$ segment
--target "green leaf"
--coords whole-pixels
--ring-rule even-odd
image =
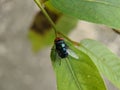
[[[51,52],[51,56],[52,64],[56,74],[57,84],[57,90],[106,90],[104,83],[96,67],[92,61],[86,54],[79,50],[74,47],[75,46],[69,45],[69,48],[73,48],[71,49],[75,51],[73,52],[76,53],[78,55],[79,59],[76,59],[72,57],[69,54],[69,57],[64,59],[60,59],[59,55],[58,57],[56,52],[54,48],[54,46]]]
[[[110,80],[113,84],[119,88],[120,88],[120,58],[114,54],[102,44],[94,40],[86,39],[84,40],[82,40],[81,43],[80,50],[81,50],[86,53],[86,54],[90,56],[90,57],[96,65],[101,73],[109,79],[107,80]]]
[[[41,35],[32,31],[31,30],[28,34],[28,36],[32,44],[32,47],[35,52],[39,51],[40,49],[53,43],[54,38],[55,38],[53,30],[51,29],[52,30],[47,30],[49,31],[45,34],[47,35]],[[72,18],[67,16],[61,16],[61,17],[56,24],[56,26],[60,31],[61,29],[61,33],[62,31],[65,35],[66,34],[72,30],[72,28],[76,26],[78,20]]]
[[[51,4],[56,8],[66,14],[79,18],[79,19],[88,21],[100,24],[104,24],[110,26],[110,27],[115,28],[120,30],[120,23],[119,25],[120,21],[120,0],[50,0]]]

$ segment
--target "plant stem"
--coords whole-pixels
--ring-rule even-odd
[[[35,2],[44,14],[47,18],[48,20],[51,24],[54,30],[56,37],[57,35],[57,30],[54,23],[50,17],[49,16],[45,9],[42,7],[42,5],[39,0],[34,0]]]
[[[51,24],[55,33],[55,34],[57,38],[58,34],[62,36],[72,43],[78,46],[81,45],[77,42],[73,41],[66,36],[62,33],[58,31],[57,30],[55,25],[51,18],[49,16],[45,9],[42,7],[42,5],[39,0],[34,0],[34,1],[38,6],[47,18],[48,20]]]
[[[58,31],[56,32],[65,38],[72,43],[77,46],[80,46],[80,43],[74,41],[69,38],[62,33]]]

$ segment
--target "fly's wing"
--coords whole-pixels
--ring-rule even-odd
[[[75,52],[70,49],[66,50],[68,51],[69,56],[73,57],[71,58],[79,59],[79,57]]]

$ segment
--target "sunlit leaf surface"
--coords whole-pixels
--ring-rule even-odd
[[[72,58],[69,54],[68,58],[62,59],[61,60],[59,56],[58,56],[56,51],[54,47],[52,49],[51,54],[52,64],[56,74],[57,86],[57,90],[106,90],[104,83],[96,67],[92,61],[86,54],[79,50],[74,47],[75,46],[70,45],[67,43],[70,49],[74,51],[78,57],[77,59],[73,57]]]
[[[119,88],[120,88],[120,58],[114,54],[102,44],[94,40],[86,39],[84,40],[82,40],[81,43],[80,50],[81,50],[87,54],[91,58],[98,68],[100,72],[110,80],[113,84]]]

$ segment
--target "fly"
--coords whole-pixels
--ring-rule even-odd
[[[54,42],[55,44],[55,48],[58,54],[61,58],[65,58],[68,57],[68,50],[67,52],[68,48],[68,47],[63,38],[61,38],[57,37]]]

